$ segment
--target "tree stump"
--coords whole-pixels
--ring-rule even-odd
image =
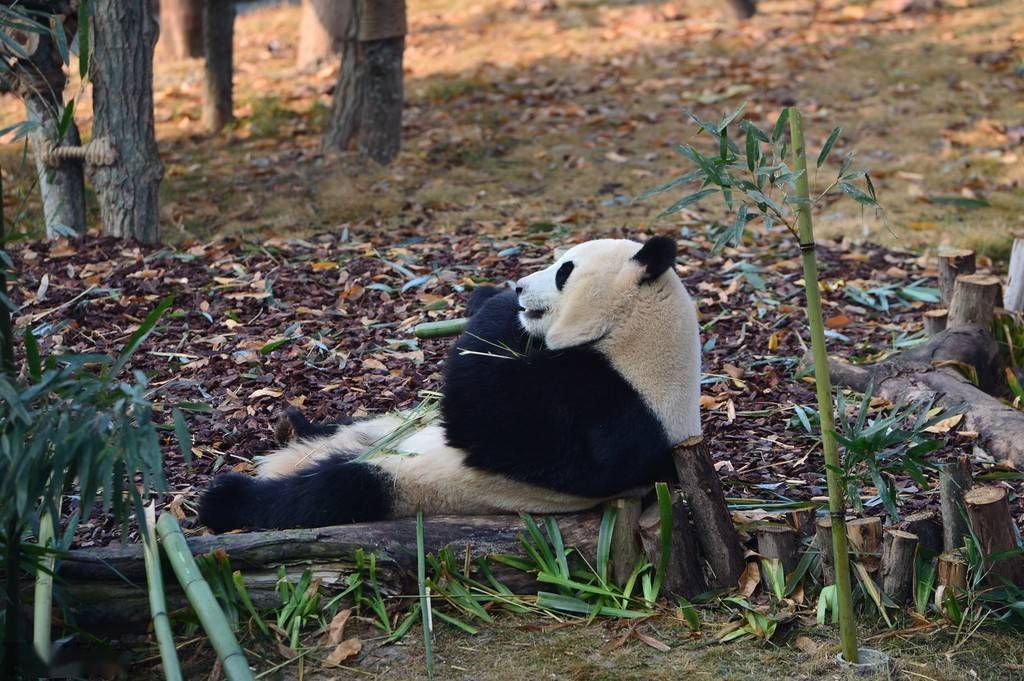
[[[958,553],[942,553],[937,560],[937,575],[936,584],[956,589],[961,591],[967,588],[967,563]]]
[[[911,533],[899,530],[890,529],[885,531],[881,565],[881,585],[884,592],[898,604],[906,603],[911,597],[916,553],[918,542],[918,537]]]
[[[743,551],[724,496],[719,479],[703,437],[697,436],[677,445],[674,450],[675,465],[683,493],[688,503],[703,554],[713,574],[710,586],[714,588],[732,588],[736,586],[745,566]]]
[[[858,554],[858,561],[870,572],[877,570],[881,559],[882,541],[882,519],[877,517],[869,517],[867,518],[857,518],[847,522],[847,532],[851,549]]]
[[[638,498],[622,498],[607,502],[617,510],[610,549],[613,577],[616,584],[621,587],[626,583],[637,564],[642,552],[638,534],[638,528],[642,507],[642,501]]]
[[[341,66],[332,104],[332,110],[322,145],[326,149],[346,150],[354,143],[361,156],[369,158],[386,165],[399,153],[401,142],[401,118],[403,103],[403,69],[404,37],[406,30],[404,0],[354,0],[354,6],[343,41]]]
[[[669,556],[665,573],[662,580],[663,588],[670,593],[687,598],[691,598],[707,590],[704,574],[700,559],[699,543],[691,519],[688,507],[679,494],[672,493],[672,530]],[[640,539],[649,562],[656,567],[660,565],[661,553],[661,532],[660,509],[656,502],[643,512],[639,521]]]
[[[974,274],[976,269],[975,255],[974,251],[962,249],[941,249],[938,256],[938,275],[942,304],[948,308],[952,298],[957,277],[963,274]]]
[[[979,543],[979,548],[985,557],[985,567],[988,572],[987,582],[993,586],[1001,586],[1005,582],[1024,587],[1024,555],[1019,554],[1001,557],[997,555],[1018,548],[1013,519],[1009,509],[1006,489],[993,486],[975,486],[964,495],[964,501],[974,533]]]
[[[964,516],[963,497],[973,484],[973,479],[970,459],[966,456],[960,456],[957,461],[949,463],[940,470],[940,503],[943,532],[943,551],[950,552],[957,550],[964,545],[964,537],[970,533]]]
[[[993,322],[995,308],[1001,296],[1001,285],[998,277],[987,275],[968,274],[957,277],[948,311],[947,328],[952,329],[973,324],[989,329]]]
[[[819,557],[823,584],[830,585],[835,583],[835,571],[833,558],[832,519],[827,516],[818,519],[816,523],[816,530],[815,545],[819,553]]]
[[[933,511],[922,511],[905,517],[899,528],[918,537],[918,549],[924,553],[925,557],[939,556],[944,550],[943,530],[941,521]]]
[[[926,332],[929,337],[934,337],[946,329],[948,322],[948,310],[944,308],[925,312],[924,317],[924,327]]]
[[[1024,311],[1024,239],[1014,239],[1010,259],[1004,304],[1005,308],[1014,312]]]
[[[794,530],[798,537],[807,537],[812,536],[815,532],[816,508],[803,508],[790,511],[786,514],[785,520],[786,524]]]
[[[157,27],[150,0],[97,0],[93,5],[93,54],[90,65],[94,107],[93,136],[112,139],[118,158],[116,164],[91,168],[92,181],[97,193],[103,233],[111,236],[136,239],[146,244],[159,241],[159,188],[164,170],[155,139],[152,90],[153,70],[153,50],[157,35]]]
[[[728,0],[728,3],[732,8],[738,19],[748,19],[754,16],[756,12],[756,0]]]
[[[756,532],[758,553],[764,558],[770,560],[776,560],[780,562],[787,577],[792,574],[796,567],[798,562],[797,550],[798,546],[797,535],[793,528],[783,525],[761,525]],[[766,588],[771,588],[766,579],[766,575],[762,574]]]
[[[234,0],[206,0],[204,20],[205,83],[202,118],[203,125],[213,133],[220,130],[233,119],[233,42],[235,15]]]

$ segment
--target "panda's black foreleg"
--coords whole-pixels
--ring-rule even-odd
[[[393,504],[394,481],[389,474],[374,464],[346,462],[342,459],[330,459],[314,465],[298,474],[276,479],[262,479],[236,473],[229,473],[217,476],[200,500],[199,521],[216,533],[239,529],[283,529],[301,527],[315,527],[381,520],[389,517]]]
[[[285,411],[276,424],[274,431],[275,440],[280,444],[286,444],[295,438],[312,438],[332,435],[343,426],[351,425],[354,421],[351,417],[342,417],[339,421],[330,423],[314,423],[308,420],[299,409],[292,407]]]

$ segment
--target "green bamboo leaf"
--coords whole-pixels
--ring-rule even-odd
[[[58,128],[58,140],[63,140],[72,123],[76,100],[72,99],[66,103]]]
[[[660,592],[668,565],[671,549],[673,526],[673,511],[671,494],[667,484],[663,482],[655,483],[655,489],[659,508],[660,522],[660,552],[653,592],[653,596],[648,601],[653,604]]]
[[[644,192],[636,197],[633,201],[641,201],[663,192],[668,191],[684,184],[687,184],[703,176],[702,170],[696,169],[684,174],[666,183]]]
[[[693,204],[713,194],[717,193],[720,190],[717,187],[704,189],[684,197],[667,208],[658,215],[659,218],[674,214]]]
[[[605,506],[600,523],[596,554],[596,569],[599,580],[603,585],[608,583],[611,544],[617,512],[615,507],[609,504]]]
[[[38,343],[30,328],[26,328],[24,335],[24,339],[26,362],[29,373],[34,382],[38,382],[41,380],[42,370],[39,347]]]
[[[820,168],[826,161],[834,145],[841,133],[841,127],[836,127],[830,134],[818,155],[816,163],[816,167]]]
[[[719,132],[724,134],[727,128],[744,110],[747,104],[746,101],[731,113],[725,116],[718,126]]]
[[[771,139],[773,144],[778,142],[782,137],[789,120],[789,108],[784,108],[780,114],[773,128]],[[784,156],[784,154],[780,154],[780,158]]]
[[[89,0],[81,0],[78,10],[79,65],[80,76],[84,79],[88,74],[91,55],[90,52],[90,40],[89,21],[91,9]]]
[[[848,195],[859,203],[866,206],[877,206],[877,201],[868,194],[864,192],[855,186],[845,181],[838,182],[838,188],[844,193]]]
[[[701,628],[701,623],[699,615],[693,604],[685,598],[680,596],[677,600],[678,611],[692,632],[699,632]]]
[[[116,377],[140,345],[154,328],[163,314],[173,302],[175,296],[171,294],[162,299],[155,309],[149,313],[142,323],[129,339],[122,353],[110,368],[106,375]]]
[[[192,458],[191,443],[191,435],[183,413],[179,408],[175,407],[172,409],[175,433],[183,459],[187,464],[191,464]]]

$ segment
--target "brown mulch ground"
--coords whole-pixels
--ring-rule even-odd
[[[299,406],[314,421],[412,407],[422,389],[440,390],[440,368],[450,340],[417,341],[410,331],[417,322],[461,315],[467,290],[479,282],[503,282],[545,265],[553,248],[579,239],[550,224],[536,224],[524,231],[496,238],[468,231],[432,235],[413,228],[384,236],[324,234],[305,240],[276,239],[260,243],[231,241],[148,249],[93,236],[77,243],[27,243],[12,252],[22,276],[15,287],[19,327],[32,326],[45,352],[116,352],[161,297],[174,292],[175,302],[131,364],[146,372],[167,420],[172,404],[184,407],[193,436],[194,464],[187,468],[171,436],[164,447],[170,492],[188,521],[195,516],[195,500],[211,476],[225,470],[251,471],[251,457],[270,447],[274,419],[289,404]],[[824,494],[823,468],[817,443],[796,420],[793,405],[814,406],[813,386],[793,376],[807,336],[802,310],[802,273],[796,248],[773,237],[757,236],[766,246],[745,246],[712,257],[705,237],[686,233],[680,241],[684,263],[677,268],[701,308],[705,349],[704,422],[729,495],[771,499],[810,499]],[[894,347],[894,340],[917,332],[925,304],[898,296],[898,290],[933,275],[919,257],[870,246],[826,245],[819,249],[831,353],[860,359]],[[78,531],[78,546],[103,545],[118,535],[118,528],[102,517],[94,517]],[[891,286],[888,312],[854,303],[850,291]],[[903,480],[905,513],[936,502],[936,496]],[[935,457],[970,450],[970,443],[953,437]],[[1016,509],[1020,519],[1022,484],[1017,482]]]

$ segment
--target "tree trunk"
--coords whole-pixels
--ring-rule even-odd
[[[984,565],[988,572],[987,582],[992,586],[1002,586],[1006,582],[1019,586],[1024,586],[1024,556],[1019,553],[1015,555],[1006,553],[1018,548],[1013,518],[1010,511],[1005,488],[992,486],[978,486],[973,488],[964,495],[964,501],[974,533],[978,540],[980,550],[985,557]]]
[[[951,302],[957,276],[963,274],[974,274],[976,270],[976,259],[974,251],[962,249],[942,249],[938,256],[938,275],[942,304],[947,308]]]
[[[612,568],[612,576],[615,583],[621,587],[627,582],[640,557],[642,551],[639,534],[639,521],[642,509],[642,500],[638,498],[622,498],[607,502],[617,510],[611,542],[610,553]]]
[[[748,19],[754,16],[756,12],[756,0],[728,0],[729,5],[730,5],[738,18],[743,19]]]
[[[757,529],[757,551],[764,558],[770,560],[778,560],[782,566],[786,577],[792,574],[798,563],[798,544],[796,530],[786,525],[763,525]],[[765,580],[765,587],[770,589],[770,584]]]
[[[847,522],[847,531],[851,550],[858,554],[858,561],[870,572],[876,571],[880,563],[882,548],[882,519],[877,517],[869,517],[867,518],[858,518]]]
[[[973,485],[973,479],[970,459],[966,456],[960,456],[956,462],[951,462],[940,470],[940,504],[943,526],[943,551],[948,552],[956,551],[964,545],[964,537],[970,533],[964,516],[963,500],[965,492]]]
[[[78,128],[72,118],[62,138],[60,134],[60,125],[65,107],[63,92],[67,82],[62,59],[50,34],[28,34],[22,48],[29,58],[17,60],[14,73],[18,93],[24,101],[27,119],[37,125],[29,137],[33,150],[42,200],[47,237],[52,239],[64,232],[84,233],[85,229],[83,164],[68,160],[47,163],[47,152],[53,146],[77,146],[81,144]]]
[[[341,66],[332,104],[332,111],[323,142],[324,149],[347,150],[354,144],[360,155],[386,165],[397,155],[401,144],[401,119],[403,99],[403,78],[402,63],[404,50],[405,0],[380,0],[373,2],[354,0],[354,8],[344,35]]]
[[[974,324],[989,330],[994,318],[994,308],[1001,303],[1001,282],[996,276],[972,274],[962,274],[957,277],[948,311],[947,329]]]
[[[203,125],[212,132],[217,132],[233,119],[233,40],[235,16],[234,0],[206,0],[204,17],[205,87],[203,107]]]
[[[155,139],[152,88],[153,50],[157,35],[157,25],[152,13],[150,0],[98,0],[93,7],[94,51],[90,66],[93,86],[94,116],[94,137],[106,137],[112,141],[119,155],[116,164],[92,169],[92,180],[99,200],[102,231],[108,235],[125,238],[133,237],[145,243],[156,243],[159,238],[159,189],[163,168]]]
[[[913,575],[918,538],[911,533],[899,530],[890,529],[885,531],[882,558],[881,583],[883,591],[898,604],[906,603],[909,599],[912,592]]]
[[[921,511],[905,517],[898,529],[911,533],[918,537],[918,550],[928,559],[943,553],[943,530],[941,522],[933,511]]]
[[[203,25],[205,0],[159,0],[160,40],[161,52],[166,51],[173,59],[197,58],[203,56]]]
[[[707,587],[700,559],[699,544],[687,505],[678,494],[672,493],[672,531],[668,561],[662,582],[664,589],[670,593],[691,598],[706,591]],[[640,536],[648,561],[657,568],[660,564],[661,552],[661,533],[660,510],[658,503],[654,503],[643,512],[639,521]]]
[[[308,67],[338,56],[351,19],[354,0],[303,0],[296,65],[301,68]]]

